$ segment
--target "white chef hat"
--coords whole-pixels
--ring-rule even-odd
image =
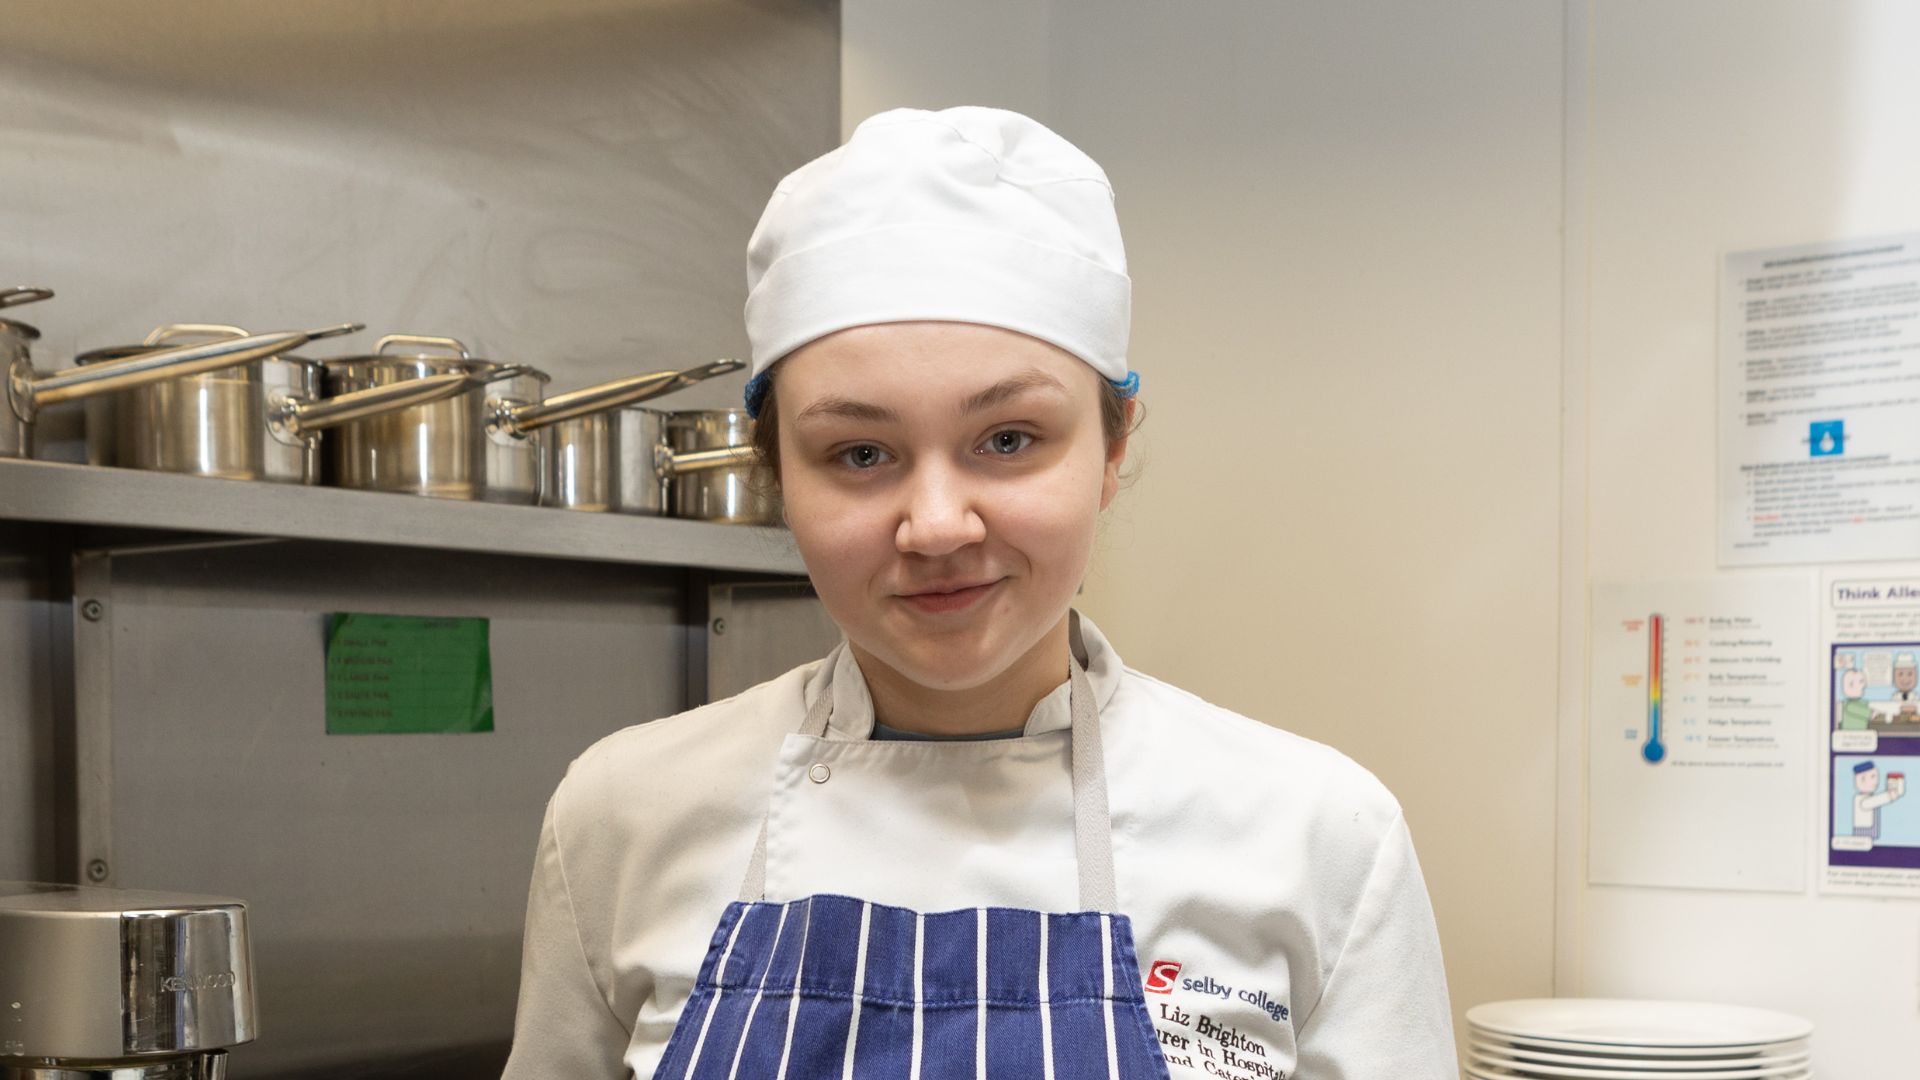
[[[749,242],[746,323],[753,352],[746,407],[756,414],[773,364],[798,347],[835,331],[868,324],[924,320],[978,323],[1011,329],[1052,343],[1080,358],[1130,397],[1140,382],[1127,368],[1131,288],[1109,180],[1096,162],[1048,128],[1019,113],[983,107],[958,107],[935,112],[902,108],[873,116],[858,126],[845,144],[791,173],[777,187]]]

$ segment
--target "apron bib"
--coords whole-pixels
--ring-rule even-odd
[[[1021,1080],[1169,1080],[1147,1010],[1129,920],[1115,911],[1110,825],[1096,706],[1086,673],[1070,659],[1072,786],[1081,911],[1061,914],[995,906],[929,913],[823,893],[785,903],[764,902],[768,826],[762,826],[739,899],[722,916],[653,1080]],[[822,688],[799,733],[824,737],[832,707],[831,686]]]

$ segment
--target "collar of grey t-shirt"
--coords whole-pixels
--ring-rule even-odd
[[[976,742],[1018,738],[1024,734],[1024,728],[982,733],[940,735],[909,731],[888,726],[875,720],[870,737],[875,740],[898,741]]]

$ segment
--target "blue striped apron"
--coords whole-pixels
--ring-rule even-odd
[[[1075,838],[1081,911],[1061,914],[990,906],[929,914],[827,893],[778,904],[764,901],[767,827],[763,824],[739,899],[727,907],[713,935],[696,982],[668,1044],[654,1080],[1104,1080],[1169,1080],[1147,1010],[1128,918],[1115,912],[1111,840],[1098,720],[1091,685],[1078,663],[1069,661]],[[805,736],[824,737],[832,705],[831,687],[823,687],[800,730]]]

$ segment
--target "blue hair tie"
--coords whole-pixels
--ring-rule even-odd
[[[750,418],[757,420],[761,405],[771,384],[771,370],[753,376],[745,385],[744,396],[745,408]]]
[[[760,408],[771,382],[771,369],[753,377],[745,385],[743,396],[746,410],[750,417],[757,420]],[[1136,397],[1141,385],[1139,372],[1130,370],[1124,380],[1107,380],[1124,400]]]

